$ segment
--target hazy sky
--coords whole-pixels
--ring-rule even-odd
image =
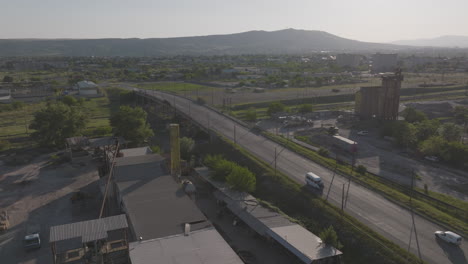
[[[228,0],[48,0],[0,0],[0,38],[104,38],[111,37],[126,38],[135,37],[142,38],[186,36],[234,33],[255,30],[265,30],[270,31],[288,28],[321,30],[344,37],[364,41],[386,42],[395,40],[434,37],[442,35],[468,35],[468,0]]]

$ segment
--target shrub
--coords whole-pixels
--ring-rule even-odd
[[[150,148],[153,153],[160,154],[162,153],[162,151],[160,147],[156,145],[152,146]]]
[[[10,142],[6,140],[0,140],[0,151],[8,150],[11,146]]]
[[[363,165],[358,165],[356,168],[356,172],[359,174],[363,175],[367,172],[367,168]]]
[[[202,105],[206,104],[205,98],[204,100],[202,97],[197,97],[196,102],[197,104]]]
[[[329,151],[326,149],[321,147],[318,151],[318,154],[324,157],[329,157]]]
[[[252,192],[255,190],[256,184],[256,180],[255,175],[246,168],[238,165],[236,165],[232,167],[231,171],[227,177],[226,178],[227,183],[234,189],[245,192]]]
[[[343,246],[338,239],[338,237],[333,227],[331,225],[318,234],[324,244],[333,246],[334,247],[338,249],[341,249]]]
[[[257,120],[257,113],[255,109],[253,108],[249,108],[245,113],[245,118],[248,122],[249,121],[253,122]]]

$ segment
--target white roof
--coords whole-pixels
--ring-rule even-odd
[[[344,137],[338,135],[334,135],[336,136],[332,136],[337,139],[345,142],[349,144],[356,144],[358,143],[354,141]]]
[[[448,231],[444,232],[448,235],[453,236],[455,238],[461,238],[461,236],[455,233],[450,231]]]
[[[95,88],[98,86],[93,82],[91,81],[81,81],[76,84],[76,85],[78,88],[78,89]]]
[[[183,234],[138,242],[130,243],[129,253],[132,264],[146,264],[150,263],[167,264],[178,264],[182,263],[187,264],[244,264],[234,251],[214,228],[208,228],[191,232],[187,237]]]
[[[290,250],[304,262],[307,263],[311,263],[312,261],[330,257],[331,256],[340,255],[343,253],[331,246],[323,244],[320,238],[314,235],[300,225],[294,224],[296,225],[292,225],[276,227],[270,229],[269,234],[277,241],[285,247],[294,250]]]

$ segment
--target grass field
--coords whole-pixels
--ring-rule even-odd
[[[27,104],[21,110],[17,110],[0,112],[0,139],[3,140],[26,137],[34,131],[28,128],[28,126],[34,117],[34,113],[45,106],[45,102],[39,102],[41,103]],[[98,129],[110,129],[109,122],[110,112],[109,101],[107,97],[103,97],[99,98],[94,98],[85,101],[84,105],[82,108],[89,120],[86,128],[84,132],[85,135],[92,135]],[[19,147],[14,143],[12,147]]]

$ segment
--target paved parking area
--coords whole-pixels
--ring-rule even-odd
[[[98,184],[98,173],[95,165],[90,159],[86,159],[80,164],[67,163],[52,167],[47,166],[50,154],[38,157],[31,163],[25,166],[11,167],[4,166],[0,167],[0,211],[7,210],[10,218],[10,229],[0,234],[0,263],[16,263],[41,264],[52,263],[52,253],[48,242],[50,226],[98,218],[100,200]],[[27,232],[31,228],[40,230],[42,245],[40,249],[28,251],[23,250],[23,239]],[[78,191],[85,193],[87,198],[73,203],[70,198]]]

